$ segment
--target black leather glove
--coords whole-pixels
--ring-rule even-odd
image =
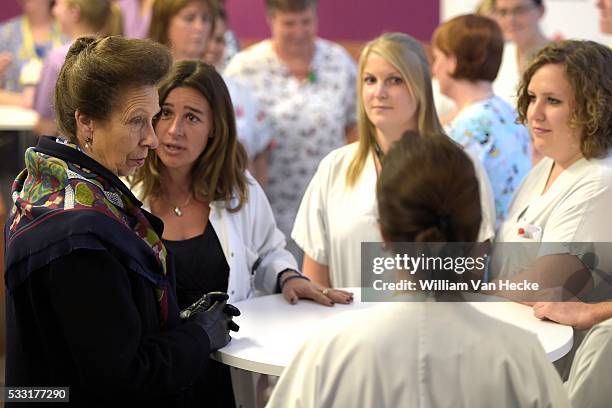
[[[190,306],[180,312],[180,319],[188,319],[192,315],[199,312],[204,311],[210,308],[215,302],[220,301],[227,301],[229,297],[228,293],[222,292],[210,292],[203,295],[200,299],[195,302]]]
[[[231,339],[229,331],[238,331],[239,327],[236,323],[232,321],[233,317],[240,315],[240,311],[232,305],[226,304],[227,294],[220,292],[213,292],[203,296],[202,298],[181,313],[183,316],[183,312],[190,311],[189,316],[187,320],[200,326],[207,334],[209,338],[210,350],[215,351],[227,345]],[[204,306],[209,306],[205,310]]]

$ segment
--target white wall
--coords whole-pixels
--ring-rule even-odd
[[[546,12],[542,22],[542,27],[545,35],[552,37],[557,34],[561,34],[565,38],[577,38],[594,40],[606,44],[612,43],[612,36],[606,35],[599,32],[599,12],[596,7],[596,0],[544,0],[544,4],[546,8]],[[481,0],[440,0],[440,5],[441,21],[457,15],[473,12]]]

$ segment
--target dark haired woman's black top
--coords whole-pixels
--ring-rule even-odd
[[[173,255],[176,278],[177,295],[179,306],[182,310],[197,301],[203,294],[214,291],[227,292],[229,273],[229,266],[223,253],[220,242],[212,225],[208,222],[203,234],[192,238],[180,241],[164,240],[164,244]],[[206,374],[193,385],[191,392],[191,406],[221,407],[235,407],[229,367],[211,359]]]

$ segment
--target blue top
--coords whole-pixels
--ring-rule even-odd
[[[460,111],[456,117],[446,128],[449,136],[464,147],[468,153],[479,159],[485,168],[493,189],[498,225],[506,218],[509,204],[515,191],[531,168],[530,151],[530,138],[527,128],[523,125],[516,123],[517,113],[507,102],[497,96],[493,97],[474,103]]]

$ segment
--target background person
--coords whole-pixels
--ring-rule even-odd
[[[332,150],[344,144],[346,140],[352,140],[355,121],[355,62],[341,46],[317,37],[317,0],[266,0],[267,17],[271,32],[271,38],[256,44],[234,56],[225,70],[226,75],[243,83],[250,88],[264,110],[271,126],[274,148],[270,151],[267,194],[280,230],[289,237],[303,194],[321,159]],[[294,242],[289,241],[288,248],[301,263],[302,253]]]
[[[206,370],[208,353],[228,344],[231,318],[238,311],[225,305],[226,294],[208,298],[209,304],[183,322],[179,321],[179,310],[176,302],[172,262],[160,237],[163,226],[160,220],[140,208],[140,204],[118,177],[129,175],[144,164],[148,151],[159,145],[151,123],[159,108],[156,84],[166,73],[172,59],[165,48],[154,42],[113,37],[98,39],[84,37],[76,40],[70,49],[58,80],[55,101],[56,116],[63,139],[41,138],[37,147],[26,152],[26,168],[17,178],[13,186],[14,207],[7,224],[5,279],[7,290],[7,348],[6,385],[11,387],[40,385],[70,387],[70,403],[75,405],[108,406],[119,400],[132,405],[178,405],[188,397],[190,387]]]
[[[225,65],[224,57],[226,46],[225,33],[228,28],[227,24],[228,20],[227,14],[225,10],[222,6],[218,6],[216,12],[214,19],[214,29],[207,44],[206,50],[202,59],[207,63],[215,66],[218,71],[222,72]]]
[[[23,8],[23,14],[16,17],[0,25],[0,53],[3,57],[6,66],[3,79],[0,83],[0,104],[21,106],[29,109],[32,105],[34,87],[39,79],[42,63],[48,52],[54,47],[61,46],[65,41],[52,15],[51,11],[53,0],[19,0]]]
[[[612,34],[612,0],[597,0],[597,7],[599,10],[599,17],[600,31],[607,34]]]
[[[225,7],[225,1],[220,1],[217,5],[217,13],[215,17],[215,28],[207,47],[204,58],[207,63],[214,64],[218,71],[222,72],[227,65],[230,59],[238,52],[240,47],[237,39],[234,33],[229,29],[228,22],[228,18]]]
[[[249,88],[234,79],[224,76],[224,80],[229,90],[234,108],[238,136],[247,153],[248,159],[248,169],[265,191],[267,186],[269,150],[272,144],[271,131],[268,118]],[[225,62],[226,41],[225,36],[227,28],[227,15],[224,8],[218,6],[214,22],[214,29],[205,51],[203,60],[212,65],[221,73]]]
[[[440,25],[433,34],[432,39],[434,62],[431,70],[439,81],[441,92],[452,99],[458,107],[458,113],[446,127],[448,135],[462,146],[481,162],[486,171],[492,186],[495,199],[495,209],[498,225],[505,219],[512,196],[531,167],[529,136],[528,130],[524,125],[516,123],[517,114],[514,108],[494,93],[492,83],[497,75],[504,45],[502,34],[496,22],[486,17],[471,14],[456,17]]]
[[[109,0],[92,1],[88,0],[55,0],[53,14],[57,20],[63,33],[72,41],[81,36],[96,36],[121,35],[121,13],[118,7]],[[56,81],[71,44],[52,49],[44,62],[39,83],[37,85],[34,100],[33,108],[40,115],[34,131],[39,134],[53,135],[57,133],[53,105],[53,101]]]
[[[343,287],[360,286],[361,263],[360,258],[361,242],[379,242],[381,238],[377,223],[378,216],[376,200],[374,195],[375,187],[385,155],[406,130],[413,130],[429,134],[444,134],[434,107],[428,62],[423,47],[416,39],[402,33],[387,33],[373,40],[364,47],[359,60],[358,77],[358,119],[359,141],[333,151],[322,160],[303,198],[296,220],[292,237],[305,252],[303,270],[314,282],[326,287]],[[485,214],[479,237],[485,241],[494,236],[495,212],[491,188],[482,167],[477,163],[481,185],[481,205]]]
[[[521,407],[543,406],[570,407],[563,386],[537,339],[533,334],[482,314],[466,303],[449,303],[420,294],[407,296],[405,301],[387,303],[365,311],[331,321],[305,343],[293,360],[285,369],[267,407],[414,407],[418,406]],[[377,185],[377,195],[381,234],[390,248],[396,242],[472,242],[476,240],[481,221],[479,201],[479,185],[472,160],[442,133],[420,135],[415,132],[407,132],[387,153]],[[449,223],[440,223],[440,216],[447,217]],[[471,373],[468,380],[457,373]]]
[[[149,35],[151,39],[167,46],[175,61],[190,59],[200,59],[204,52],[213,29],[215,10],[215,3],[211,0],[154,0],[151,25]]]
[[[497,78],[493,83],[495,93],[514,106],[516,105],[517,91],[522,73],[532,56],[542,47],[547,44],[550,40],[544,36],[539,23],[545,11],[543,0],[493,0],[493,17],[498,22],[506,40],[501,64]]]
[[[12,61],[11,53],[7,52],[4,52],[0,54],[0,80],[3,80],[6,73]]]
[[[131,38],[137,38],[141,39],[146,38],[149,32],[151,22],[153,5],[156,0],[116,0],[117,5],[120,7],[122,16],[122,31],[125,36]]]
[[[434,94],[434,100],[436,105],[436,109],[442,125],[446,126],[455,116],[458,112],[457,107],[453,100],[441,93],[438,80],[434,75],[432,79],[432,86]],[[491,17],[493,14],[493,6],[494,0],[483,0],[479,2],[474,10],[474,13],[482,16]],[[433,55],[430,55],[432,63],[434,62]]]
[[[223,13],[223,9],[211,0],[157,0],[154,6],[151,30],[150,34],[152,39],[167,46],[176,60],[203,59],[209,43],[214,41],[213,35],[217,30],[215,23],[222,18],[215,17]],[[256,178],[263,186],[267,186],[267,150],[270,145],[271,131],[265,111],[260,108],[258,100],[253,96],[249,88],[242,84],[229,78],[225,78],[231,93],[235,108],[239,137],[246,148],[250,162],[249,166]]]

